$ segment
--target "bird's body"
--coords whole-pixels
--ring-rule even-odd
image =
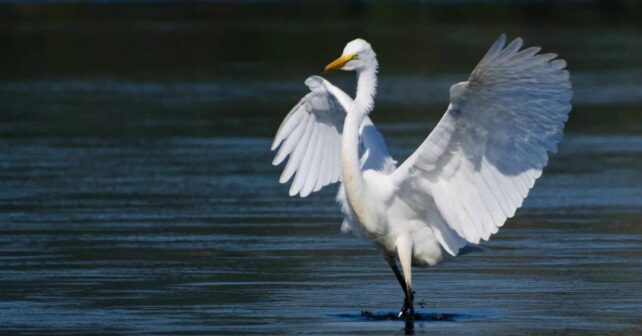
[[[303,98],[287,116],[278,131],[272,149],[280,148],[273,163],[278,164],[290,156],[280,181],[285,183],[294,176],[289,194],[304,197],[328,184],[341,180],[342,184],[337,195],[345,220],[341,229],[358,233],[376,244],[395,273],[406,295],[400,314],[412,317],[411,265],[436,265],[446,256],[456,256],[464,245],[489,239],[519,207],[547,163],[547,151],[554,151],[562,136],[562,130],[570,109],[571,90],[564,60],[554,60],[555,54],[536,55],[540,48],[530,48],[520,51],[521,39],[517,39],[504,48],[505,40],[503,35],[490,49],[472,73],[468,81],[453,85],[450,90],[451,102],[443,118],[416,152],[400,165],[391,157],[383,139],[368,116],[374,106],[378,65],[374,52],[368,43],[360,39],[348,43],[341,57],[326,67],[327,71],[337,69],[356,71],[358,80],[355,100],[318,75],[305,80],[311,92]],[[403,272],[403,277],[398,270],[394,259],[399,259]]]

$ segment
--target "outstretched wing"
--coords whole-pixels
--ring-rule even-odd
[[[541,48],[534,47],[519,51],[523,41],[518,38],[505,47],[506,38],[503,34],[492,46],[471,74],[468,81],[453,85],[450,90],[450,105],[440,122],[421,145],[390,177],[398,187],[399,196],[419,213],[428,205],[435,205],[441,217],[435,221],[442,222],[470,243],[479,243],[480,239],[487,240],[518,209],[546,165],[548,158],[547,152],[554,152],[563,135],[563,127],[571,107],[572,94],[568,71],[564,70],[566,63],[554,54],[537,54]],[[449,246],[449,239],[440,239],[442,246],[455,255],[460,246]]]
[[[289,193],[292,196],[299,194],[303,197],[341,179],[341,137],[345,115],[353,100],[341,90],[319,76],[311,76],[304,83],[312,90],[288,113],[278,130],[272,146],[272,150],[279,149],[273,161],[273,165],[278,165],[288,158],[287,163],[280,178],[279,183],[286,183],[294,176]],[[384,141],[370,119],[366,118],[361,127],[361,137],[362,163],[364,168],[381,170],[388,169],[392,171],[395,163],[390,156]]]

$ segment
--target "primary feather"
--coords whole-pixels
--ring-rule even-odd
[[[311,91],[288,113],[278,130],[272,145],[272,150],[279,149],[273,161],[273,165],[279,165],[290,156],[279,181],[285,183],[295,176],[289,192],[290,196],[298,195],[305,197],[329,184],[337,182],[341,179],[341,135],[343,131],[343,124],[349,106],[353,103],[353,99],[338,88],[319,76],[311,76],[305,82]],[[389,172],[394,170],[396,162],[391,158],[383,138],[370,119],[366,118],[363,122],[360,133],[361,137],[363,168],[367,169],[384,170]]]
[[[449,227],[468,242],[476,244],[496,233],[506,220],[515,214],[547,163],[547,152],[554,152],[563,134],[563,127],[570,110],[571,86],[564,60],[554,60],[553,54],[535,55],[539,48],[531,48],[518,52],[523,42],[518,38],[505,47],[505,36],[501,35],[473,71],[468,81],[456,84],[450,90],[451,102],[443,118],[423,143],[391,176],[398,189],[397,195],[406,201],[414,211],[421,212],[429,204],[435,204],[438,214]],[[462,246],[446,241],[439,241],[452,255]]]

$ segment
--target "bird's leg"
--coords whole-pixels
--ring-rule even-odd
[[[412,320],[414,317],[414,308],[413,304],[414,300],[414,292],[410,286],[403,286],[404,288],[405,296],[404,303],[399,313],[398,317],[402,317],[406,319]]]
[[[407,293],[406,295],[408,303],[408,310],[407,319],[412,320],[414,319],[414,304],[413,306],[414,298],[414,292],[410,286],[408,286],[407,289]]]
[[[412,240],[407,236],[402,236],[397,239],[396,243],[397,251],[403,273],[403,277],[405,281],[405,286],[406,300],[408,304],[403,304],[407,311],[401,311],[407,320],[411,320],[414,319],[414,308],[413,306],[414,294],[412,290],[412,276],[411,272],[412,258],[412,249],[413,251]]]
[[[406,314],[406,310],[407,311],[410,304],[407,288],[405,281],[403,277],[396,264],[395,257],[387,253],[384,253],[384,258],[392,270],[404,292],[405,297],[404,302],[401,308],[398,316],[400,317]]]

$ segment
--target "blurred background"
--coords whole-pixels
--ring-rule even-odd
[[[346,42],[360,36],[372,43],[380,62],[379,93],[372,116],[398,161],[403,161],[425,138],[447,107],[449,86],[466,77],[501,32],[566,58],[575,93],[566,138],[523,207],[481,251],[414,275],[422,313],[451,314],[449,320],[416,324],[417,334],[553,334],[564,333],[636,335],[642,332],[642,12],[642,3],[635,1],[323,1],[319,2],[251,1],[176,2],[172,1],[0,2],[0,330],[12,334],[259,334],[311,333],[316,334],[403,334],[400,321],[371,321],[359,311],[393,312],[401,305],[402,293],[386,264],[370,244],[338,232],[341,221],[332,186],[305,199],[287,197],[288,186],[278,184],[280,168],[271,167],[270,141],[285,114],[308,91],[302,82],[340,54]],[[352,95],[355,85],[352,73],[339,73],[326,76]]]

